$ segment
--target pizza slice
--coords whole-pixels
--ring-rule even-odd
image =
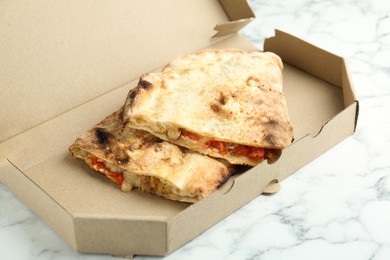
[[[188,202],[195,202],[214,192],[232,173],[233,167],[228,162],[208,157],[162,140],[145,131],[128,128],[123,128],[122,108],[108,116],[76,140],[69,149],[73,156],[83,160],[93,169],[105,175],[120,186],[122,190],[126,192],[135,188],[173,200]]]
[[[255,52],[249,53],[235,49],[209,49],[176,58],[160,72],[144,74],[140,79],[137,87],[130,91],[125,104],[124,119],[127,123],[127,127],[145,130],[162,139],[204,154],[225,159],[234,164],[256,165],[265,159],[271,164],[279,158],[283,149],[290,145],[293,139],[285,97],[283,93],[282,61],[276,54],[267,52]]]

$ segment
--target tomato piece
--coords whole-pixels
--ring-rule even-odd
[[[123,174],[119,174],[117,178],[117,181],[118,185],[122,185],[122,184],[124,180]]]
[[[116,172],[112,172],[108,170],[104,163],[105,162],[99,162],[97,157],[91,157],[92,163],[96,168],[97,170],[101,169],[105,169],[107,171],[105,171],[107,175],[108,176],[113,179],[114,179],[117,184],[120,185],[123,183],[124,178],[122,173]]]
[[[108,172],[108,174],[107,175],[115,180],[118,185],[121,185],[123,182],[124,178],[122,173],[114,172]]]
[[[236,156],[243,156],[247,157],[251,159],[258,160],[263,160],[264,158],[265,151],[264,148],[255,147],[243,145],[238,145],[233,149],[231,153]]]
[[[96,166],[98,169],[103,168],[105,168],[105,166],[103,162],[99,162],[97,157],[92,157],[91,160],[92,160],[92,164]]]
[[[210,148],[215,148],[222,154],[227,154],[227,150],[226,145],[224,142],[215,140],[210,140],[205,143],[206,146]]]
[[[189,138],[196,141],[199,141],[200,139],[198,135],[189,131],[182,129],[181,130],[181,135]]]

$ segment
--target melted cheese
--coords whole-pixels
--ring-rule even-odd
[[[90,167],[96,171],[106,175],[110,179],[115,182],[117,182],[109,176],[109,172],[117,172],[123,175],[123,181],[121,185],[121,190],[125,192],[130,192],[133,188],[138,189],[161,196],[180,201],[187,202],[193,202],[199,200],[195,194],[179,189],[171,184],[161,179],[154,176],[140,175],[131,172],[114,165],[112,163],[99,159],[97,160],[105,164],[105,168],[99,168],[93,164],[92,158],[95,156],[79,148],[78,151],[74,151],[74,155],[79,158],[85,161]]]

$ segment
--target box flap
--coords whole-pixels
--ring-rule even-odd
[[[356,103],[355,128],[357,123],[359,105],[352,82],[350,78],[347,62],[343,58],[318,47],[305,41],[280,30],[275,30],[275,36],[264,40],[264,50],[274,52],[280,56],[284,62],[291,64],[299,69],[307,72],[342,89],[344,106],[346,107]]]
[[[271,51],[277,53],[282,57],[283,61],[296,66],[300,69],[328,82],[337,86],[342,86],[341,68],[343,64],[343,58],[320,48],[291,35],[279,30],[275,30],[275,36],[265,40],[264,45],[264,50]]]
[[[220,0],[220,1],[226,13],[230,20],[229,22],[221,23],[214,28],[217,32],[213,37],[221,36],[236,32],[245,26],[255,18],[255,15],[250,7],[246,1],[238,0]]]
[[[244,2],[235,11],[230,5],[224,9],[218,0],[186,0],[154,1],[150,0],[140,1],[132,0],[100,1],[89,0],[81,1],[38,0],[36,1],[0,2],[0,85],[1,91],[0,142],[56,116],[72,108],[139,77],[141,73],[160,67],[181,53],[188,53],[208,46],[221,40],[217,37],[212,37],[215,33],[214,27],[220,30],[218,35],[225,35],[239,29],[246,24],[244,17],[252,14],[245,0],[233,2]],[[229,25],[231,18],[240,20]],[[224,12],[229,9],[229,15]]]

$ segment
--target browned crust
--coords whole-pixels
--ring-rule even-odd
[[[159,114],[161,104],[177,101],[182,96],[170,94],[178,89],[187,89],[188,85],[176,87],[180,84],[169,84],[169,79],[180,81],[185,73],[191,73],[190,69],[181,68],[180,62],[185,61],[189,63],[193,60],[200,63],[192,70],[207,71],[208,66],[201,62],[209,56],[217,57],[217,58],[232,54],[240,61],[240,57],[249,56],[253,54],[233,49],[211,49],[209,50],[202,50],[190,55],[185,55],[176,59],[169,64],[159,73],[148,73],[141,76],[140,82],[136,88],[129,93],[126,103],[124,116],[128,127],[142,129],[173,143],[213,156],[225,158],[233,163],[240,163],[217,153],[210,154],[208,150],[201,147],[195,147],[184,138],[171,139],[167,135],[167,129],[172,126],[178,128],[182,128],[194,133],[216,140],[275,150],[281,150],[289,146],[293,139],[293,129],[290,123],[287,108],[287,104],[281,88],[282,82],[282,64],[280,59],[275,55],[264,54],[265,73],[261,71],[237,82],[230,84],[230,79],[226,79],[226,84],[206,86],[200,93],[193,93],[194,97],[201,96],[202,102],[194,105],[189,102],[183,106],[193,106],[197,108],[192,110],[192,114],[170,119],[164,122],[161,118],[166,114],[178,114],[186,109],[179,106],[169,111],[163,110],[162,117]],[[212,120],[218,130],[202,127]],[[262,59],[261,53],[252,59]],[[280,154],[271,158],[279,158]],[[209,77],[205,72],[204,77]],[[238,106],[239,110],[233,110]],[[208,79],[204,82],[213,81]]]
[[[193,202],[207,196],[216,190],[219,185],[229,176],[233,169],[231,165],[224,161],[220,161],[188,151],[168,142],[164,141],[145,131],[133,129],[123,128],[122,112],[122,108],[107,117],[90,129],[82,136],[76,139],[75,143],[71,145],[69,149],[73,156],[77,157],[76,153],[77,149],[81,149],[103,160],[142,177],[141,185],[140,189],[152,193],[171,199]],[[160,193],[156,189],[156,182],[159,181],[157,169],[163,169],[170,172],[163,173],[172,176],[179,174],[179,170],[190,174],[186,181],[185,192],[192,194],[193,198],[185,198],[179,199],[168,194]],[[167,180],[174,182],[176,177]]]

